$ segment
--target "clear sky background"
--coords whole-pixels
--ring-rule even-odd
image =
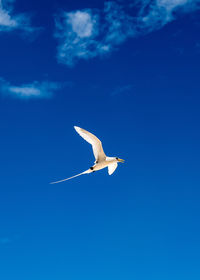
[[[53,0],[46,1],[0,0],[0,172],[0,279],[5,280],[99,280],[103,279],[150,280],[200,280],[200,275],[200,137],[200,16],[199,9],[200,1],[176,0],[85,1]],[[107,156],[117,156],[126,160],[125,164],[120,164],[113,176],[108,176],[106,169],[90,175],[86,175],[58,185],[48,185],[52,181],[62,179],[83,171],[90,167],[94,160],[91,147],[73,129],[74,124],[95,133],[102,141]]]

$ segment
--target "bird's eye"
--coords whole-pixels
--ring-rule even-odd
[[[116,160],[118,160],[118,157],[116,157]]]

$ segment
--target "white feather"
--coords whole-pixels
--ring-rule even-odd
[[[103,150],[102,144],[101,142],[96,136],[89,132],[84,129],[80,128],[81,127],[74,126],[75,129],[80,136],[85,140],[92,145],[94,156],[97,162],[104,161],[106,158],[106,156]]]
[[[92,171],[93,170],[89,169],[83,172],[68,178],[60,180],[55,182],[51,182],[50,184],[55,184],[63,182],[71,179],[82,175],[84,174],[88,174],[92,172]]]
[[[116,162],[115,163],[108,165],[108,174],[111,175],[113,174],[116,169],[118,165]]]

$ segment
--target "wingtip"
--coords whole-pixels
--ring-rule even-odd
[[[80,127],[76,126],[74,126],[74,128],[76,131],[80,130]]]

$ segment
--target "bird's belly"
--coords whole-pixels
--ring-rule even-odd
[[[103,161],[105,162],[101,162],[93,166],[93,171],[97,171],[102,169],[108,167],[109,163],[110,164],[112,163],[110,162]]]

